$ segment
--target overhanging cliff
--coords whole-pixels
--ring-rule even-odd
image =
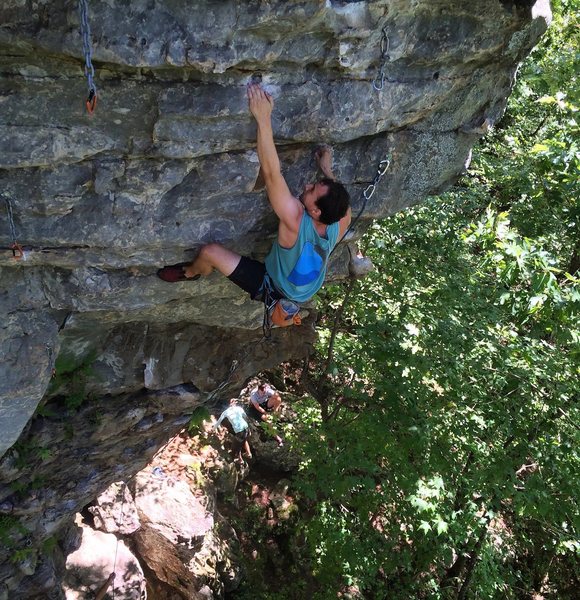
[[[263,259],[276,232],[276,221],[262,189],[255,146],[255,126],[246,106],[245,85],[258,75],[275,98],[274,129],[285,176],[294,192],[316,176],[311,153],[320,142],[334,145],[336,173],[352,193],[355,214],[361,205],[361,192],[374,178],[379,160],[390,154],[391,166],[355,228],[360,233],[371,220],[399,211],[452,184],[465,167],[475,140],[502,115],[517,67],[545,29],[550,16],[548,2],[493,0],[483,2],[394,0],[358,1],[89,0],[89,14],[99,100],[93,116],[83,109],[86,93],[77,3],[65,0],[6,0],[0,7],[0,203],[1,351],[0,400],[0,500],[4,513],[21,519],[33,543],[55,533],[76,510],[112,481],[136,472],[195,406],[239,387],[249,375],[287,359],[304,355],[314,336],[311,319],[301,328],[274,332],[274,344],[260,346],[261,307],[218,273],[195,283],[165,284],[154,275],[159,266],[190,259],[202,244],[216,240],[239,252]],[[70,418],[73,435],[56,419],[44,418],[26,427],[38,406],[58,393],[50,379],[58,357],[62,377],[91,364],[82,385],[94,400]],[[34,445],[52,450],[24,459],[12,447],[19,437],[36,435]],[[13,590],[24,575],[40,586],[37,564],[18,575],[9,570],[0,571],[6,590]],[[345,276],[348,252],[336,251],[330,277]],[[13,259],[8,204],[24,259]],[[40,491],[22,492],[41,471],[44,477]],[[372,87],[383,69],[382,90]]]

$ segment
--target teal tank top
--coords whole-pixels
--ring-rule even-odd
[[[292,248],[283,248],[275,241],[270,252],[265,260],[266,270],[276,288],[287,298],[296,302],[304,302],[313,296],[320,288],[324,282],[329,255],[337,242],[339,231],[339,222],[327,226],[326,237],[321,237],[316,230],[312,219],[305,211],[300,226],[297,240]]]

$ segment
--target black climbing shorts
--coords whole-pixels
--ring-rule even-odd
[[[248,428],[245,429],[237,433],[234,433],[234,437],[238,442],[242,443],[247,440],[250,436],[250,432]]]
[[[259,296],[260,289],[262,285],[266,271],[265,264],[259,261],[242,256],[237,266],[228,278],[235,284],[249,294],[252,300],[262,300]],[[274,292],[273,299],[278,299],[283,296]]]
[[[258,421],[262,420],[263,413],[262,413],[255,408],[253,404],[250,404],[248,408],[247,413],[253,418]],[[267,412],[272,412],[274,408],[268,407],[267,402],[264,403],[259,406]]]

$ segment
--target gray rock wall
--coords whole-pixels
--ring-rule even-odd
[[[277,0],[88,0],[99,101],[93,116],[84,111],[86,92],[77,6],[71,0],[4,0],[0,5],[0,196],[0,306],[4,315],[0,332],[0,457],[0,501],[14,507],[11,516],[22,517],[12,488],[29,486],[32,470],[20,468],[12,479],[4,477],[23,444],[33,444],[31,418],[38,406],[79,383],[109,419],[109,400],[133,402],[136,394],[193,383],[202,402],[240,387],[244,377],[293,356],[304,355],[313,336],[312,325],[279,334],[275,345],[258,346],[262,309],[218,273],[196,283],[165,284],[154,275],[159,266],[192,258],[202,244],[216,240],[239,252],[263,258],[276,231],[276,222],[259,180],[254,125],[246,106],[245,84],[258,73],[275,99],[274,128],[285,176],[295,192],[316,175],[310,156],[320,141],[334,145],[336,172],[352,192],[355,214],[361,206],[361,192],[373,179],[379,159],[390,153],[393,163],[356,227],[359,234],[371,220],[396,212],[450,186],[462,171],[485,122],[492,124],[502,115],[517,66],[545,29],[550,15],[548,1],[379,0],[370,2]],[[66,444],[51,448],[63,468],[97,469],[91,461],[81,465]],[[26,251],[23,260],[13,260],[6,200],[11,204],[17,238]],[[31,540],[46,539],[46,521],[26,510]],[[67,384],[56,391],[50,379],[58,357],[59,376],[68,369]],[[345,274],[346,251],[336,253],[330,277]],[[12,592],[19,577],[0,568],[0,586]],[[43,487],[58,495],[62,482],[43,472]],[[116,459],[128,472],[138,470],[118,444]],[[59,420],[43,422],[49,440],[59,440]],[[88,454],[97,456],[106,442],[91,434]],[[71,516],[88,498],[88,494],[71,494]],[[384,62],[385,82],[380,92],[370,85]],[[89,493],[96,493],[113,480],[98,476]],[[118,425],[132,446],[131,419]],[[388,36],[388,51],[381,61],[382,31]],[[176,431],[178,420],[154,442]]]

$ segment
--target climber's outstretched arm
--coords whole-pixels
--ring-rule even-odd
[[[328,146],[325,145],[318,148],[315,152],[315,156],[319,169],[323,172],[324,176],[332,180],[336,180],[332,167],[332,149]],[[349,206],[347,213],[339,222],[339,238],[342,238],[350,226],[352,215],[351,207]]]
[[[297,232],[303,212],[303,208],[299,200],[292,195],[281,173],[280,163],[274,142],[271,120],[271,115],[274,102],[272,97],[257,84],[250,84],[248,88],[248,93],[249,108],[257,123],[257,150],[269,200],[281,223],[293,231]]]

